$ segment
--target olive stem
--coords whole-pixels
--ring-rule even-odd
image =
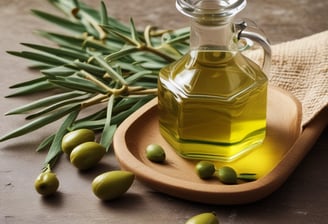
[[[92,18],[92,17],[85,13],[82,12],[84,11],[79,11],[86,21],[90,23],[98,33],[99,34],[99,38],[100,40],[104,40],[106,37],[107,36],[105,32],[98,23],[97,21]]]
[[[89,99],[82,102],[81,105],[81,109],[86,108],[90,106],[98,104],[102,102],[106,99],[108,98],[108,96],[103,94],[99,94]]]
[[[43,168],[42,173],[47,173],[51,172],[51,167],[49,163]]]
[[[252,181],[257,179],[256,174],[254,173],[240,173],[237,177],[237,179],[239,179],[247,181]]]
[[[125,92],[127,88],[128,88],[126,84],[122,85],[119,89],[111,88],[106,85],[102,82],[97,79],[91,74],[85,71],[86,70],[81,70],[79,73],[81,76],[93,82],[97,85],[109,92],[109,94],[119,95]]]

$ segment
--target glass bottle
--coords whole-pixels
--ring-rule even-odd
[[[191,18],[190,49],[188,53],[179,60],[161,69],[158,84],[158,102],[160,130],[162,135],[182,157],[194,159],[204,159],[228,162],[235,160],[263,142],[266,132],[267,77],[263,70],[269,70],[271,53],[269,43],[260,31],[252,24],[248,27],[248,21],[233,22],[234,16],[246,6],[246,0],[177,0],[176,5],[178,10]],[[248,42],[258,42],[264,49],[263,69],[258,65],[243,55],[242,51],[249,47]]]

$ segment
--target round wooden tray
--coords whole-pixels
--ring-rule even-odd
[[[113,143],[114,151],[122,169],[128,170],[134,172],[137,178],[152,188],[169,195],[197,202],[213,204],[239,204],[252,202],[260,199],[268,195],[278,188],[288,177],[295,167],[303,157],[304,153],[295,150],[293,146],[301,136],[301,105],[296,99],[285,91],[274,87],[270,87],[268,93],[267,136],[262,146],[254,150],[241,159],[232,162],[228,164],[236,169],[237,173],[246,172],[250,172],[258,174],[258,179],[252,182],[242,183],[235,185],[224,185],[214,178],[210,180],[201,180],[197,175],[194,168],[197,161],[185,159],[176,154],[174,150],[162,137],[159,131],[157,104],[157,98],[154,99],[133,114],[121,124],[115,134]],[[168,158],[164,164],[159,164],[151,162],[146,158],[145,149],[147,145],[152,143],[156,143],[162,145]],[[216,163],[216,166],[227,165],[222,163]]]

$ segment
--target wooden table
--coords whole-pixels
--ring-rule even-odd
[[[41,168],[46,153],[37,153],[33,151],[43,138],[52,132],[58,124],[52,124],[40,130],[19,138],[0,143],[0,223],[6,224],[29,223],[68,223],[72,224],[97,223],[135,224],[158,223],[183,223],[190,217],[196,214],[215,210],[222,224],[229,223],[248,223],[253,224],[262,223],[305,223],[326,223],[328,218],[328,179],[326,173],[328,169],[328,129],[324,131],[308,155],[298,167],[285,184],[270,196],[262,200],[251,204],[234,206],[218,206],[194,203],[174,198],[155,191],[136,181],[126,195],[118,200],[105,203],[98,200],[92,193],[90,184],[95,175],[100,172],[119,168],[113,154],[107,155],[100,166],[96,169],[88,172],[79,172],[70,165],[66,157],[62,156],[55,170],[61,182],[58,194],[54,197],[42,198],[34,191],[33,183]],[[25,48],[19,42],[42,43],[48,42],[31,33],[39,28],[52,31],[58,29],[53,26],[29,14],[30,9],[42,9],[53,13],[54,9],[46,1],[26,0],[0,0],[0,26],[1,32],[0,49],[1,81],[0,136],[26,123],[21,116],[13,116],[5,117],[3,114],[13,108],[31,101],[40,96],[31,96],[5,99],[4,96],[12,92],[7,88],[19,81],[28,80],[37,74],[27,69],[29,62],[6,54],[5,50],[21,50]],[[319,0],[299,0],[276,1],[250,0],[247,8],[239,15],[255,20],[262,27],[273,44],[306,36],[328,29],[328,2]],[[188,25],[186,18],[176,11],[174,0],[134,0],[128,1],[106,0],[111,15],[123,21],[128,21],[128,17],[133,17],[138,27],[143,27],[148,24],[157,25],[164,28],[176,28]],[[98,1],[88,0],[87,2],[98,8]]]

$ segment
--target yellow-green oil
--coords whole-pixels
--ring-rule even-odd
[[[158,100],[160,131],[162,135],[180,155],[187,158],[206,159],[229,162],[234,160],[262,143],[265,137],[266,125],[267,83],[267,78],[258,65],[237,52],[213,51],[194,50],[179,60],[164,68],[160,72],[158,87]]]

